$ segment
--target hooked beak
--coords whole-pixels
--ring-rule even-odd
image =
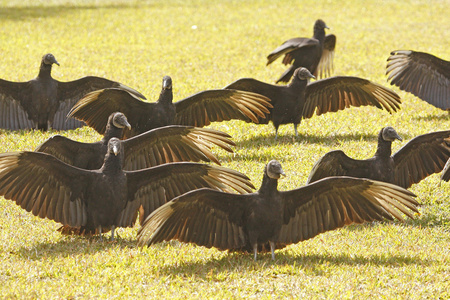
[[[169,76],[165,76],[163,79],[163,83],[162,88],[165,89],[171,89],[172,87],[172,81],[170,77]]]
[[[59,66],[60,66],[59,62],[55,59],[57,58],[52,57],[50,61],[50,62]]]
[[[116,145],[114,145],[112,150],[113,150],[114,155],[115,155],[116,157],[119,152],[119,147]]]

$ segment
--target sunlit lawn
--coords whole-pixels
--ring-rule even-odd
[[[448,1],[272,1],[125,1],[2,1],[0,5],[0,47],[1,51],[0,78],[15,81],[25,81],[36,77],[42,55],[51,51],[62,65],[53,69],[54,77],[64,82],[88,75],[101,76],[124,83],[142,92],[151,101],[157,100],[163,75],[172,76],[175,101],[205,89],[220,88],[241,77],[252,77],[273,83],[285,69],[279,60],[266,68],[266,55],[290,37],[312,36],[313,21],[322,17],[337,37],[334,75],[358,76],[386,85],[385,67],[390,51],[398,49],[413,49],[432,53],[444,59],[450,59],[450,23]],[[8,200],[0,199],[0,298],[140,298],[144,297],[175,298],[389,298],[414,299],[450,297],[450,186],[434,175],[411,188],[422,204],[421,213],[414,221],[353,226],[328,233],[276,252],[276,261],[272,262],[267,254],[260,255],[255,263],[249,254],[230,254],[212,249],[172,242],[141,249],[136,247],[137,228],[119,230],[120,238],[114,242],[60,235],[56,230],[60,224],[34,217]],[[210,127],[230,133],[237,145],[233,154],[215,150],[223,166],[242,171],[250,177],[255,186],[259,186],[264,165],[271,159],[279,159],[287,175],[279,184],[281,191],[304,185],[315,161],[331,149],[342,149],[351,157],[362,159],[374,155],[378,131],[386,125],[393,126],[405,140],[393,144],[394,152],[416,135],[450,128],[449,113],[437,109],[415,97],[392,87],[403,98],[402,110],[392,115],[372,107],[349,109],[304,120],[299,127],[299,138],[294,138],[292,125],[281,126],[279,140],[275,141],[272,125],[255,125],[236,121],[214,124]],[[31,150],[56,132],[11,132],[0,130],[0,152]],[[72,131],[58,133],[87,143],[101,138],[94,131],[86,127]]]

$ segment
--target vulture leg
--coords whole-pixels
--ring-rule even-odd
[[[254,258],[255,262],[257,259],[257,255],[258,245],[256,242],[253,246]]]
[[[100,237],[100,241],[103,241],[102,236],[102,229],[101,225],[99,225],[98,230]]]
[[[271,251],[272,258],[273,262],[275,260],[275,256],[274,252],[275,248],[275,243],[271,241],[269,242]]]
[[[111,229],[111,236],[110,240],[113,241],[114,241],[115,226],[113,225]]]
[[[295,136],[298,137],[298,129],[297,129],[299,124],[297,123],[298,124],[294,123],[293,125],[294,125]]]

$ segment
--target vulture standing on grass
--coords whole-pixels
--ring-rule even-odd
[[[47,130],[51,128],[58,130],[68,130],[83,126],[85,124],[74,119],[69,120],[65,117],[74,104],[89,92],[99,89],[116,87],[124,89],[138,97],[145,98],[142,94],[120,83],[103,78],[91,76],[84,77],[74,81],[65,82],[61,82],[52,78],[51,75],[52,64],[60,65],[52,54],[45,54],[42,59],[38,76],[34,79],[27,82],[13,82],[0,79],[0,128],[13,130],[28,129],[33,129]]]
[[[445,164],[450,157],[450,130],[435,132],[418,136],[414,138],[405,145],[397,152],[391,155],[391,145],[394,140],[402,140],[393,127],[385,127],[380,132],[378,136],[378,146],[374,157],[364,160],[358,160],[348,157],[343,151],[339,150],[332,151],[324,155],[314,166],[310,174],[307,182],[311,183],[326,177],[335,176],[349,176],[363,178],[367,178],[395,184],[404,188],[408,188],[413,184],[417,183],[431,174],[441,172]]]
[[[85,122],[102,135],[105,130],[105,125],[109,115],[114,112],[119,111],[126,115],[132,127],[131,131],[125,131],[126,138],[160,127],[170,125],[179,125],[203,127],[208,125],[212,122],[236,119],[258,122],[257,116],[264,117],[264,113],[268,113],[267,107],[271,107],[270,100],[263,96],[253,93],[242,91],[220,89],[203,91],[173,103],[172,80],[168,75],[163,78],[162,89],[158,101],[154,103],[144,102],[126,90],[113,88],[100,90],[90,93],[82,99],[73,107],[68,116],[76,118]]]
[[[445,110],[450,110],[450,61],[443,60],[433,55],[426,53],[407,50],[397,50],[392,52],[388,60],[386,75],[390,74],[387,80],[391,80],[391,85],[396,85],[402,90],[409,92],[436,107]]]
[[[210,150],[214,144],[229,152],[234,152],[230,147],[235,145],[228,134],[212,129],[173,125],[154,129],[126,140],[122,141],[124,151],[123,170],[137,170],[152,167],[164,163],[184,161],[202,161],[220,163]],[[34,151],[48,153],[69,164],[79,168],[92,170],[101,168],[108,147],[108,143],[111,138],[121,138],[124,128],[132,129],[124,114],[117,112],[110,115],[103,139],[94,143],[85,143],[72,140],[63,136],[57,135],[51,137]]]
[[[247,91],[257,93],[268,97],[271,101],[273,108],[269,108],[270,113],[264,118],[259,118],[258,122],[262,124],[266,124],[271,120],[275,128],[277,139],[279,125],[293,123],[296,137],[298,135],[297,128],[302,119],[313,117],[315,111],[319,115],[329,112],[335,112],[353,106],[357,107],[369,105],[374,106],[380,109],[384,108],[390,113],[397,111],[400,107],[401,102],[399,96],[391,90],[378,84],[362,78],[346,76],[340,76],[332,77],[308,83],[309,79],[315,77],[305,68],[302,67],[295,70],[294,76],[292,82],[285,86],[275,85],[266,83],[250,78],[243,78],[236,81],[225,87],[227,89],[233,89]]]
[[[250,192],[253,187],[248,178],[239,172],[221,167],[189,162],[171,163],[137,171],[122,171],[123,149],[120,139],[112,138],[108,144],[108,148],[103,165],[99,170],[85,170],[68,165],[48,154],[36,152],[17,152],[0,154],[0,195],[15,201],[21,207],[37,216],[50,219],[63,224],[61,233],[86,234],[100,234],[112,230],[111,239],[114,239],[114,228],[119,227],[133,227],[139,209],[142,205],[143,218],[150,214],[153,210],[175,197],[191,190],[206,187],[227,191]]]
[[[323,20],[318,19],[314,25],[314,34],[313,38],[294,38],[285,42],[268,55],[267,65],[271,64],[274,61],[281,56],[285,55],[282,62],[285,65],[291,65],[275,83],[288,82],[293,75],[295,70],[300,67],[305,67],[318,78],[329,76],[332,70],[333,66],[334,51],[336,43],[336,36],[332,34],[328,35],[325,35],[325,28],[329,29]]]
[[[311,238],[321,233],[339,228],[349,224],[396,218],[403,220],[397,209],[412,218],[410,210],[417,213],[417,203],[410,192],[400,187],[386,183],[347,177],[333,177],[289,191],[277,191],[278,180],[284,173],[279,162],[272,159],[265,168],[261,187],[256,193],[239,195],[226,193],[209,189],[201,189],[189,192],[174,199],[153,212],[145,221],[138,233],[138,244],[142,246],[175,239],[184,242],[189,242],[208,247],[215,247],[221,250],[241,250],[252,249],[256,260],[258,246],[269,243],[274,260],[274,249]]]

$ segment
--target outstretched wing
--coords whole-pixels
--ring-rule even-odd
[[[13,200],[24,209],[42,218],[47,218],[73,227],[85,225],[87,218],[86,202],[84,198],[84,192],[86,188],[86,183],[91,181],[89,177],[95,175],[84,170],[75,168],[64,163],[52,156],[44,153],[32,152],[17,152],[13,153],[6,153],[0,154],[0,194],[7,199]]]
[[[309,84],[306,89],[306,102],[302,114],[303,118],[311,118],[315,112],[319,115],[329,112],[335,112],[353,106],[357,107],[370,105],[381,109],[385,109],[390,113],[395,112],[400,109],[401,100],[399,96],[391,90],[378,84],[362,78],[346,76],[337,76],[324,79],[318,80]]]
[[[100,153],[100,145],[96,144],[79,142],[60,135],[54,135],[36,148],[34,152],[41,152],[49,154],[70,165],[84,169],[99,169],[103,162],[105,153]]]
[[[404,220],[398,210],[413,219],[413,212],[417,212],[418,202],[412,197],[416,196],[408,191],[393,184],[349,177],[330,177],[291,191],[281,192],[284,202],[284,222],[277,242],[283,244],[296,243],[313,237],[321,233],[339,228],[350,224],[368,222],[386,219],[392,220],[394,218]]]
[[[268,61],[267,60],[267,65],[271,64],[274,61],[281,56],[284,55],[283,64],[287,65],[292,63],[294,57],[290,53],[297,50],[301,48],[312,47],[316,47],[319,43],[318,39],[310,38],[294,38],[286,41],[280,46],[271,52],[267,57]]]
[[[232,83],[225,87],[225,89],[232,89],[251,92],[263,95],[269,98],[270,100],[271,107],[268,108],[269,112],[264,118],[258,116],[258,123],[262,124],[266,124],[269,122],[268,115],[270,115],[272,108],[276,106],[282,90],[286,88],[285,86],[276,85],[267,83],[251,78],[241,78]]]
[[[450,109],[450,62],[441,59],[428,53],[418,52],[407,50],[392,51],[387,64],[386,75],[390,74],[387,81],[391,80],[391,85],[397,85],[400,89],[413,94],[423,100],[435,106],[444,110]]]
[[[335,150],[327,153],[316,162],[311,171],[307,181],[308,184],[319,180],[327,177],[338,176],[349,176],[349,174],[352,170],[361,169],[365,169],[365,162],[360,160],[356,160],[347,156],[343,151],[339,150]]]
[[[103,78],[94,76],[87,76],[77,80],[66,82],[58,82],[57,97],[59,104],[52,126],[54,129],[61,130],[68,130],[83,126],[85,123],[72,118],[67,118],[67,115],[74,105],[87,94],[93,91],[108,88],[119,88],[125,90],[138,97],[145,99],[143,95],[137,91],[123,84]]]
[[[0,80],[0,128],[15,130],[35,128],[34,122],[28,119],[28,113],[23,105],[31,101],[31,99],[27,99],[25,95],[31,94],[31,86],[29,82],[13,82],[1,79]]]
[[[334,34],[330,34],[325,36],[325,37],[322,54],[318,65],[315,74],[316,78],[322,78],[329,77],[334,67],[333,66],[333,62],[336,43],[336,37]]]
[[[189,191],[205,187],[230,192],[238,191],[240,193],[249,193],[254,187],[250,182],[248,177],[239,172],[229,169],[217,166],[186,162],[165,164],[144,170],[136,171],[127,171],[128,191],[128,196],[129,202],[137,200],[143,207],[143,211],[140,216],[141,224],[149,214],[162,205],[174,198]]]
[[[212,122],[236,119],[246,121],[250,118],[253,122],[258,123],[258,116],[264,118],[266,113],[268,113],[268,107],[271,107],[270,100],[265,96],[254,93],[244,91],[225,89],[219,89],[217,90],[209,90],[198,93],[181,100],[174,103],[176,110],[175,123],[181,125],[203,127],[208,125]]]
[[[190,161],[198,162],[202,160],[208,162],[212,161],[220,165],[220,163],[211,151],[212,146],[216,145],[229,152],[234,152],[230,147],[235,145],[230,139],[228,134],[212,129],[173,125],[154,129],[144,133],[123,141],[124,150],[124,170],[137,170],[151,167],[162,164],[171,162]]]
[[[104,135],[109,116],[115,112],[121,112],[125,114],[132,128],[133,135],[139,134],[139,119],[151,116],[151,112],[154,108],[154,103],[143,102],[142,100],[125,89],[111,88],[107,89],[97,90],[86,95],[75,104],[69,112],[67,116],[68,118],[73,117],[84,122],[99,133]],[[124,129],[125,133],[128,129]]]
[[[251,201],[253,194],[239,195],[226,193],[219,191],[204,188],[189,192],[182,195],[163,205],[149,216],[145,221],[138,233],[138,245],[142,246],[175,239],[184,242],[189,242],[204,246],[209,248],[213,246],[222,250],[243,248],[247,243],[247,238],[244,232],[243,223],[245,208],[249,201]]]
[[[421,135],[414,138],[393,155],[393,159],[395,164],[395,170],[394,183],[405,188],[409,188],[412,184],[417,183],[431,174],[441,172],[450,156],[450,131],[441,131],[437,132]]]

